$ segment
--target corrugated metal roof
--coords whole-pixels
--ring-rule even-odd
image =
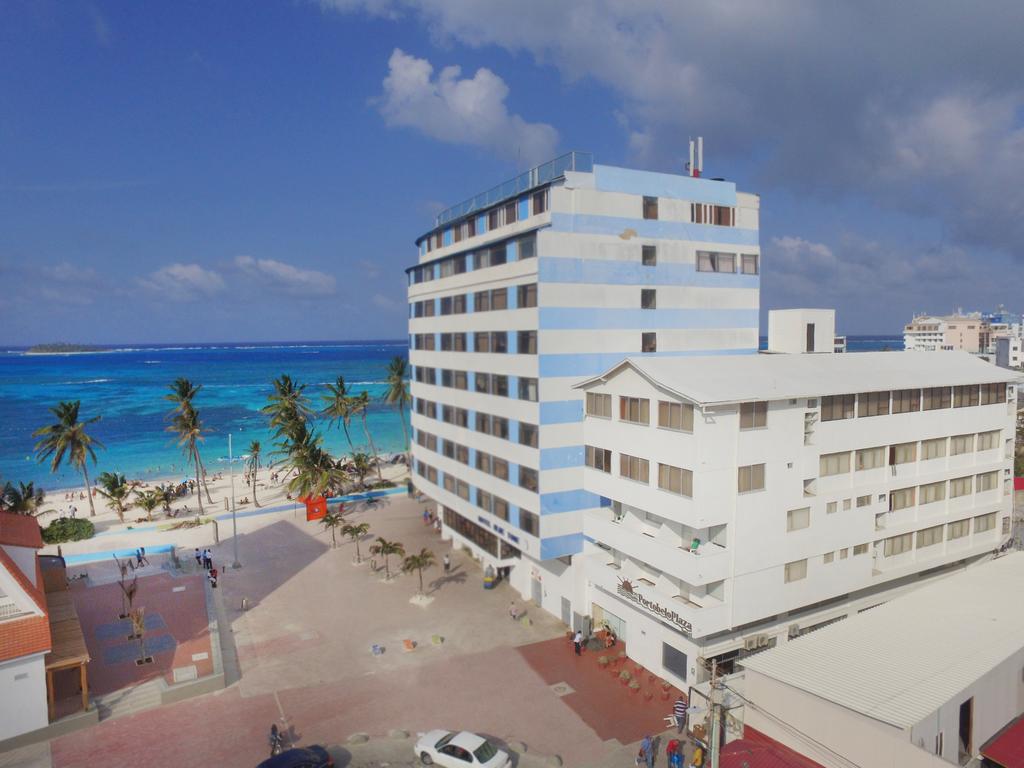
[[[743,660],[742,666],[870,717],[906,729],[925,719],[959,692],[1024,647],[1024,603],[1017,592],[1024,581],[1024,553],[1013,553],[930,583],[891,601]]]
[[[578,388],[607,378],[624,363],[630,365],[653,382],[701,405],[794,398],[925,387],[1007,382],[1014,382],[1021,378],[1019,373],[998,367],[965,352],[860,352],[843,354],[758,354],[680,357],[631,357],[601,375],[580,383]]]

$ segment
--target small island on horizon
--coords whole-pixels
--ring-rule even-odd
[[[27,350],[25,354],[65,354],[95,352],[104,351],[104,347],[93,345],[80,344],[64,342],[54,342],[34,345]]]

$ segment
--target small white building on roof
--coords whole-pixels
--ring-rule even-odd
[[[1019,585],[1024,583],[1024,553],[1013,553],[959,572],[780,646],[742,659],[743,679],[729,683],[746,698],[744,723],[826,765],[889,767],[940,766],[939,759],[960,766],[978,754],[984,744],[1024,710],[1024,602],[1019,599]]]

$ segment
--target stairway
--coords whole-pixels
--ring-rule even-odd
[[[162,680],[157,678],[140,684],[99,696],[93,697],[92,703],[97,707],[100,721],[111,718],[134,714],[161,705]]]

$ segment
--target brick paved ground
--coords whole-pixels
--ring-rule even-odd
[[[570,652],[551,656],[566,663],[565,672],[537,660],[550,652],[545,645],[531,652],[529,644],[561,639],[565,629],[555,618],[531,607],[532,627],[509,621],[506,612],[512,594],[506,584],[484,592],[480,570],[463,552],[452,552],[453,572],[445,579],[439,566],[423,574],[432,603],[424,608],[409,602],[417,587],[416,575],[404,575],[387,584],[367,566],[353,566],[354,546],[347,542],[334,549],[322,527],[285,513],[240,536],[241,570],[224,573],[220,591],[237,648],[242,678],[225,691],[104,723],[51,742],[53,765],[63,768],[82,765],[137,766],[141,749],[146,765],[253,765],[264,756],[266,734],[272,721],[294,729],[301,743],[339,744],[352,732],[386,733],[389,729],[468,728],[494,736],[525,741],[533,751],[562,754],[569,766],[592,766],[603,762],[618,746],[607,734],[633,735],[635,723],[629,708],[642,705],[606,673],[602,679],[583,671]],[[404,542],[408,552],[430,547],[439,558],[450,546],[420,522],[421,507],[404,498],[351,512],[354,520],[370,522],[372,534]],[[612,703],[624,728],[618,731],[585,709],[588,701],[601,712]],[[552,680],[578,682],[578,703],[559,696],[550,686]],[[224,542],[214,553],[216,563],[231,562],[230,542]],[[401,650],[406,637],[419,643],[411,654]],[[387,647],[380,657],[369,652],[373,642]],[[439,647],[429,642],[435,633],[445,639]],[[240,610],[243,597],[251,603],[248,612]],[[651,730],[660,725],[661,704]]]

